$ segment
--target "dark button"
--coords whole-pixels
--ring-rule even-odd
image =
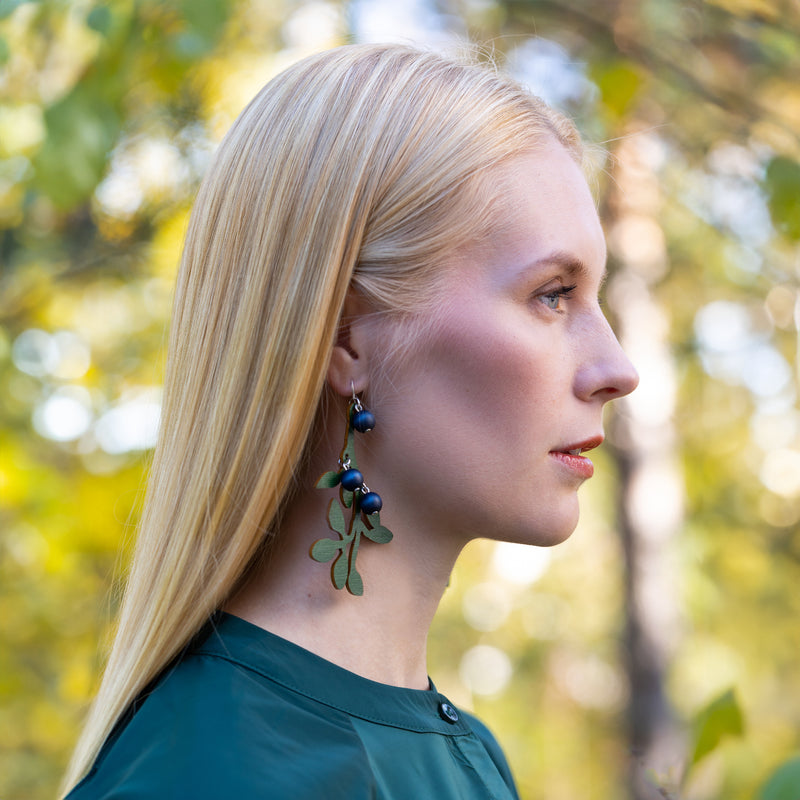
[[[443,720],[451,724],[455,724],[459,720],[459,716],[455,708],[447,702],[440,702],[438,709],[439,713]]]

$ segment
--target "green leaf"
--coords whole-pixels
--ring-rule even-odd
[[[342,540],[336,541],[328,538],[324,538],[317,541],[313,546],[311,552],[311,557],[315,560],[321,563],[325,563],[331,560],[339,552],[344,544]]]
[[[340,473],[336,471],[330,471],[324,473],[318,480],[316,484],[316,488],[333,488],[339,484],[340,478]]]
[[[800,800],[800,756],[796,756],[783,764],[776,769],[762,787],[758,796],[759,800]]]
[[[349,426],[346,434],[344,446],[341,452],[341,457],[343,461],[347,458],[349,458],[349,467],[357,469],[358,467],[355,452],[355,448],[354,444],[355,432]]]
[[[111,10],[106,6],[97,6],[89,12],[86,20],[88,27],[106,36],[111,28],[112,17]]]
[[[604,107],[616,118],[624,116],[638,96],[642,83],[641,75],[634,65],[626,61],[616,61],[610,64],[594,65],[590,75],[601,91]]]
[[[345,519],[341,508],[335,499],[330,501],[328,513],[328,521],[330,529],[344,536],[345,534]]]
[[[693,724],[694,739],[695,743],[690,765],[693,765],[716,748],[724,737],[741,735],[744,729],[743,716],[733,689],[729,689],[703,709],[696,717]]]
[[[355,566],[353,566],[348,577],[347,584],[348,591],[355,596],[359,596],[363,595],[363,581]]]
[[[786,157],[779,156],[772,159],[767,167],[764,184],[768,195],[768,205],[774,225],[780,231],[793,240],[800,240],[800,164]]]
[[[379,544],[391,542],[393,536],[392,532],[386,526],[378,525],[371,529],[365,526],[363,532],[366,537],[372,541]]]
[[[334,563],[332,569],[332,578],[334,585],[337,589],[342,589],[345,585],[348,574],[348,560],[343,552],[342,552]]]
[[[346,508],[350,508],[352,506],[354,494],[353,492],[342,489],[341,494],[341,499],[343,504]]]
[[[101,82],[87,83],[79,85],[68,95],[45,110],[46,138],[34,161],[36,186],[59,208],[65,210],[72,208],[89,197],[103,176],[108,155],[114,144],[120,129],[120,120],[116,111],[104,96],[105,87]]]

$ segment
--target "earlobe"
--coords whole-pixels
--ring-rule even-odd
[[[332,351],[327,372],[327,382],[336,393],[343,396],[349,396],[354,392],[363,392],[368,385],[369,339],[365,330],[367,326],[363,309],[363,303],[349,290],[340,321],[337,339]]]

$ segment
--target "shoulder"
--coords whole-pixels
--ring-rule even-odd
[[[123,722],[104,747],[92,771],[68,798],[82,800],[190,797],[197,800],[235,796],[240,800],[259,797],[336,798],[347,800],[370,797],[371,776],[359,737],[352,731],[348,717],[276,685],[241,664],[212,655],[193,655],[171,670]]]
[[[473,731],[482,744],[503,779],[515,797],[517,796],[515,784],[511,770],[505,755],[499,743],[489,728],[477,717],[470,713],[461,711],[466,717]]]

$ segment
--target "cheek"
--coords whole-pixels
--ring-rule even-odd
[[[547,396],[552,382],[552,365],[546,340],[516,308],[501,307],[476,309],[446,316],[418,342],[415,352],[398,371],[392,383],[397,392],[388,409],[394,418],[404,443],[426,452],[426,457],[444,466],[446,461],[461,463],[467,469],[500,468],[519,447],[530,449],[537,436],[547,436],[548,407],[556,399]]]
[[[371,454],[382,469],[381,486],[387,488],[386,507],[414,508],[424,517],[422,523],[464,539],[485,536],[529,543],[552,544],[566,537],[574,527],[577,511],[574,487],[570,489],[567,505],[552,480],[551,447],[566,403],[565,354],[558,350],[559,339],[547,325],[536,325],[520,310],[498,304],[446,317],[419,339],[412,355],[396,367],[380,410],[384,424],[374,441],[376,448]]]
[[[485,425],[496,427],[499,420],[521,422],[532,415],[546,394],[547,387],[551,382],[547,339],[516,306],[501,305],[493,313],[475,314],[444,330],[445,334],[432,350],[431,354],[448,392],[457,393],[455,399],[462,398],[465,413],[478,414]]]

